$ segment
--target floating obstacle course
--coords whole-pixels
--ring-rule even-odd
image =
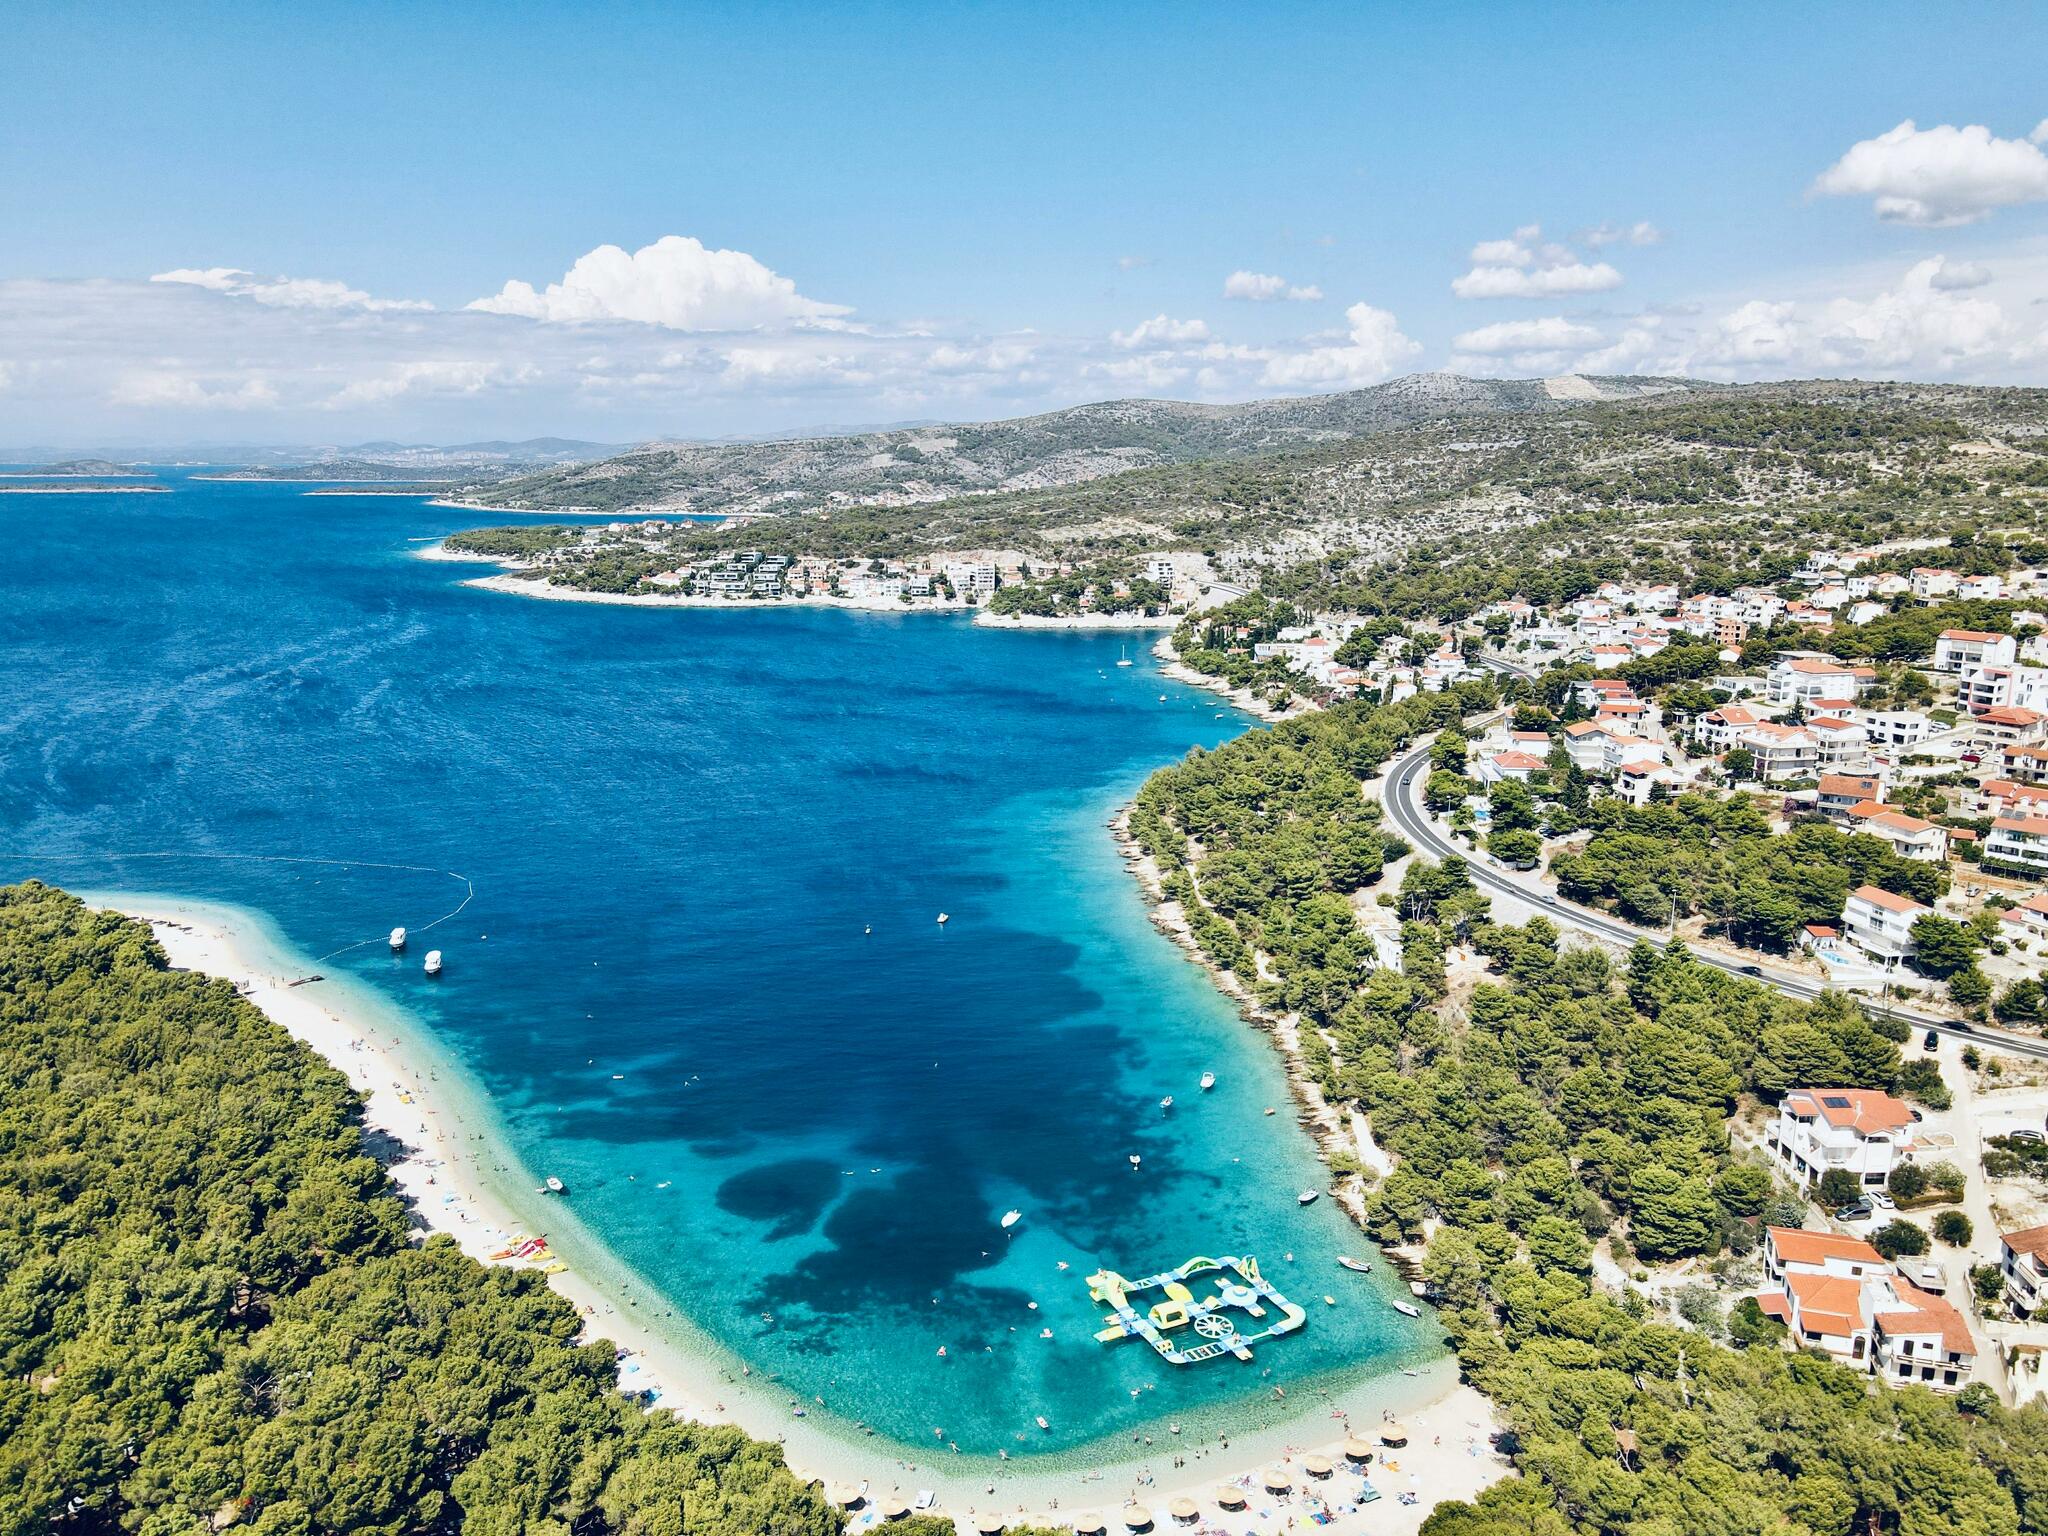
[[[1133,1281],[1105,1267],[1088,1277],[1091,1299],[1112,1309],[1096,1340],[1107,1343],[1134,1336],[1144,1338],[1163,1359],[1175,1365],[1195,1363],[1228,1354],[1249,1362],[1254,1344],[1297,1330],[1307,1321],[1304,1310],[1285,1298],[1261,1274],[1255,1257],[1224,1256],[1220,1258],[1194,1257],[1171,1270]],[[1189,1280],[1212,1272],[1217,1276],[1213,1295],[1197,1297]],[[1168,1335],[1181,1335],[1183,1330],[1200,1340],[1183,1347]],[[1156,1290],[1160,1299],[1141,1306],[1138,1299]],[[1240,1317],[1260,1326],[1241,1327]]]

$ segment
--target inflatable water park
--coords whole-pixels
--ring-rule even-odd
[[[1111,1310],[1096,1338],[1105,1344],[1129,1337],[1142,1337],[1165,1360],[1177,1366],[1205,1361],[1227,1353],[1249,1362],[1255,1344],[1300,1329],[1307,1319],[1304,1310],[1281,1295],[1260,1273],[1256,1257],[1224,1256],[1220,1258],[1195,1257],[1170,1270],[1134,1281],[1105,1267],[1087,1278],[1091,1299]],[[1214,1275],[1214,1293],[1198,1297],[1192,1279]],[[1155,1291],[1159,1299],[1147,1303],[1141,1299]]]

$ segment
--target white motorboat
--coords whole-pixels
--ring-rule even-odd
[[[1013,1208],[1005,1212],[1000,1221],[1002,1229],[1008,1229],[1014,1226],[1021,1218],[1021,1210]]]
[[[429,976],[437,976],[441,973],[443,965],[442,952],[438,950],[430,950],[425,957],[424,964],[425,974]]]
[[[1341,1255],[1335,1260],[1340,1266],[1357,1273],[1371,1273],[1371,1265],[1367,1262],[1348,1256]]]
[[[944,925],[949,922],[949,914],[942,911],[937,915],[936,922],[940,925]]]
[[[1139,1168],[1141,1161],[1141,1156],[1138,1154],[1131,1154],[1128,1159],[1130,1167],[1134,1169]]]
[[[1160,1102],[1160,1108],[1164,1111],[1170,1110],[1174,1102],[1172,1096],[1169,1095],[1162,1098]]]
[[[1421,1314],[1419,1309],[1412,1304],[1404,1301],[1394,1301],[1391,1305],[1398,1312],[1411,1318],[1419,1318]]]
[[[1320,1196],[1320,1191],[1312,1190],[1303,1190],[1298,1194],[1297,1199],[1298,1204],[1305,1207],[1315,1202]]]
[[[566,1193],[566,1186],[558,1176],[550,1175],[544,1180],[547,1192],[559,1195]]]
[[[395,953],[403,951],[407,942],[407,930],[402,926],[396,926],[390,932],[388,942],[391,950]]]
[[[1201,1076],[1199,1086],[1204,1092],[1214,1088],[1216,1077],[1213,1071],[1205,1071]]]

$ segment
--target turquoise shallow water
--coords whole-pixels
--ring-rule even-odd
[[[947,618],[786,612],[663,612],[529,601],[462,588],[467,568],[410,559],[418,542],[469,520],[407,499],[305,497],[288,488],[184,482],[175,495],[0,499],[0,872],[93,888],[171,890],[263,911],[288,943],[403,1011],[494,1105],[517,1184],[550,1172],[568,1181],[577,1225],[646,1296],[831,1418],[929,1447],[936,1427],[969,1454],[1074,1452],[1170,1417],[1213,1425],[1285,1385],[1293,1402],[1433,1354],[1430,1329],[1390,1312],[1381,1289],[1334,1266],[1364,1243],[1329,1201],[1300,1210],[1293,1192],[1324,1182],[1270,1049],[1149,923],[1103,823],[1153,766],[1246,728],[1205,695],[1159,679],[1138,645],[1115,636],[989,632]],[[1082,1278],[1101,1263],[1138,1275],[1202,1252],[1250,1252],[1311,1317],[1305,1330],[1237,1361],[1174,1370],[1135,1343],[1101,1347]],[[449,964],[439,984],[376,945],[336,948],[447,913],[466,892],[451,870],[475,883],[472,903],[430,936]]]

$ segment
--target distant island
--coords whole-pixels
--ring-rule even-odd
[[[125,477],[146,478],[150,475],[146,469],[101,458],[78,458],[26,469],[0,471],[0,478],[120,478]]]

